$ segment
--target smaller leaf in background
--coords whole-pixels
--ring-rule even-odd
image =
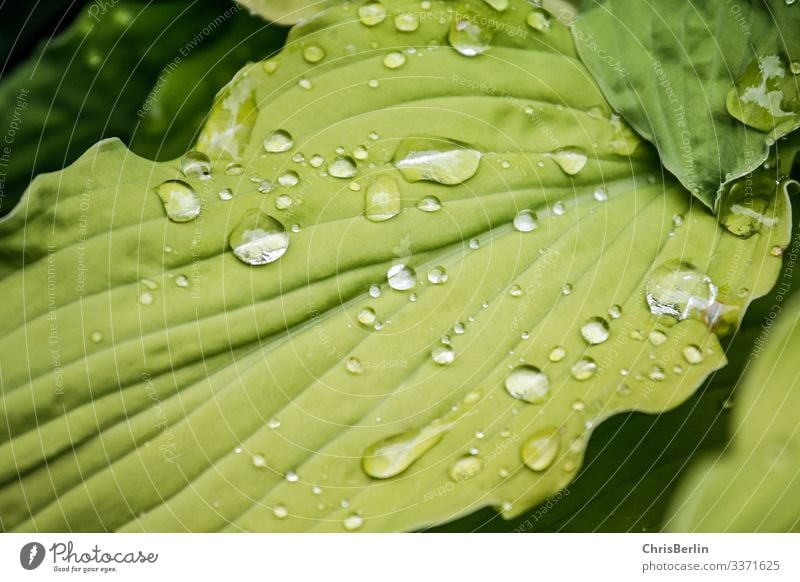
[[[253,14],[257,14],[268,21],[285,25],[295,24],[308,19],[320,12],[327,6],[342,2],[335,0],[236,0]]]
[[[796,347],[800,341],[800,297],[794,297],[791,302],[782,306],[777,301],[772,311],[781,315],[766,337],[764,349],[758,343],[752,353],[742,386],[737,389],[733,442],[723,454],[709,459],[694,469],[682,484],[673,502],[667,526],[672,531],[751,532],[777,532],[800,531],[800,427],[797,422],[797,411],[800,407],[800,364],[797,358]]]
[[[612,105],[639,133],[657,146],[663,164],[706,205],[716,210],[725,185],[754,171],[768,158],[769,147],[781,136],[798,126],[798,61],[800,57],[800,5],[789,5],[783,0],[739,2],[734,10],[729,1],[714,0],[698,3],[670,0],[643,2],[637,0],[584,0],[579,16],[572,20],[578,51]],[[773,63],[780,62],[783,76],[777,70]]]

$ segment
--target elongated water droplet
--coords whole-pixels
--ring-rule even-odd
[[[550,391],[550,383],[548,377],[538,368],[528,365],[522,365],[515,368],[506,378],[505,383],[505,387],[507,391],[512,397],[523,400],[530,403],[539,403],[544,402],[549,395]]]
[[[428,196],[421,199],[415,206],[420,210],[426,212],[435,212],[441,209],[442,205],[440,201],[437,197],[433,196]]]
[[[190,178],[194,177],[203,180],[211,178],[211,162],[209,158],[205,153],[197,151],[188,151],[182,158],[180,164],[183,175]]]
[[[521,210],[515,217],[513,221],[513,226],[517,231],[525,233],[531,232],[537,228],[538,228],[537,215],[530,210]]]
[[[597,370],[597,363],[591,358],[587,357],[583,357],[574,365],[571,372],[573,377],[577,380],[582,381],[588,380],[594,375]]]
[[[585,342],[590,345],[595,345],[603,343],[608,340],[610,333],[609,323],[603,317],[592,317],[583,324],[580,330],[581,335]]]
[[[234,162],[229,162],[225,167],[225,174],[228,176],[238,176],[244,173],[244,168],[241,164]]]
[[[416,274],[413,269],[402,264],[398,264],[391,267],[387,273],[387,280],[390,287],[395,290],[402,291],[409,290],[415,287],[416,283]]]
[[[651,380],[658,381],[662,381],[666,378],[666,374],[664,370],[661,366],[655,365],[651,369],[648,375]]]
[[[293,147],[294,143],[292,136],[286,130],[276,130],[266,138],[263,145],[265,150],[270,153],[276,153],[285,152],[289,150]]]
[[[194,190],[190,185],[182,181],[176,180],[169,180],[160,184],[155,190],[162,202],[168,217],[171,221],[180,223],[194,220],[201,213],[201,202]]]
[[[231,189],[229,188],[221,188],[218,193],[218,197],[223,201],[228,201],[232,199],[233,197],[233,193]]]
[[[520,452],[521,459],[526,466],[532,470],[539,472],[544,471],[552,465],[558,454],[560,447],[561,440],[557,429],[551,427],[547,427],[538,431],[532,435],[525,441],[521,447]]]
[[[450,470],[449,475],[452,480],[458,482],[463,482],[477,475],[482,470],[482,462],[478,457],[469,455],[471,456],[465,456],[457,460]]]
[[[266,459],[263,455],[259,454],[253,454],[251,461],[253,466],[260,469],[268,467]]]
[[[512,297],[516,298],[520,297],[524,294],[522,288],[518,285],[517,284],[513,284],[509,289],[509,295]]]
[[[669,316],[678,320],[683,320],[695,315],[703,315],[716,301],[718,290],[709,277],[690,263],[678,260],[672,260],[666,262],[655,269],[651,274],[646,287],[646,299],[651,312],[657,316]]]
[[[284,255],[288,249],[289,243],[289,236],[284,226],[278,221],[267,214],[255,210],[245,215],[229,235],[229,244],[236,257],[243,262],[250,265],[262,265],[276,261]]]
[[[358,12],[359,18],[362,24],[370,27],[378,25],[384,21],[387,13],[385,7],[379,2],[371,2],[358,8]]]
[[[382,222],[393,218],[399,214],[402,208],[402,201],[399,187],[396,180],[388,175],[381,175],[366,189],[365,198],[365,215],[367,219],[373,222]]]
[[[475,175],[480,164],[481,152],[448,140],[437,140],[429,138],[406,138],[401,143],[394,155],[394,164],[408,182],[429,181],[447,185],[460,184]]]
[[[457,14],[453,22],[448,35],[448,40],[451,46],[460,54],[469,57],[474,57],[483,53],[490,47],[493,37],[493,31],[489,28],[485,28],[479,24],[480,18],[471,19],[468,15]]]
[[[350,157],[346,156],[337,159],[330,163],[328,167],[328,172],[331,176],[342,179],[353,178],[357,173],[357,163]]]
[[[368,447],[365,451],[362,458],[362,467],[365,473],[371,477],[379,479],[386,479],[400,474],[429,450],[441,441],[446,431],[450,428],[451,424],[437,420],[419,430],[402,433],[379,441]]]
[[[553,159],[566,174],[571,175],[577,175],[585,166],[588,160],[586,153],[577,148],[564,148],[552,154]]]

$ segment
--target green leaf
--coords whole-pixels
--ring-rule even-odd
[[[34,56],[0,82],[0,126],[7,128],[0,166],[4,178],[0,186],[0,215],[9,212],[33,177],[40,172],[61,169],[102,137],[116,136],[131,144],[136,152],[150,157],[173,158],[192,143],[196,132],[216,93],[244,63],[271,53],[283,40],[283,32],[241,12],[236,5],[221,5],[213,0],[148,2],[125,0],[112,3],[92,2],[65,32],[42,46]]]
[[[800,368],[797,363],[794,348],[800,339],[800,298],[796,297],[786,303],[782,302],[787,289],[781,284],[777,301],[772,306],[753,350],[746,362],[746,373],[741,385],[736,389],[735,420],[732,443],[719,455],[710,456],[694,468],[682,483],[673,501],[667,526],[673,531],[746,532],[777,532],[800,531],[800,476],[797,459],[800,444],[795,413],[800,403]]]
[[[280,24],[288,25],[295,24],[308,19],[325,9],[326,7],[337,3],[337,0],[236,0],[242,5],[252,12],[258,14],[266,20]]]
[[[656,145],[663,164],[709,208],[716,208],[725,185],[752,172],[768,158],[769,147],[781,136],[800,126],[800,77],[789,70],[800,66],[800,42],[795,32],[800,26],[800,6],[790,6],[783,0],[731,2],[717,0],[695,3],[673,0],[642,2],[635,0],[586,0],[573,28],[578,51],[612,105],[640,134]],[[773,78],[763,79],[758,65],[772,64]],[[773,118],[763,106],[786,113]]]
[[[520,0],[502,14],[477,1],[454,4],[459,16],[435,7],[421,13],[417,31],[397,30],[394,15],[420,10],[416,1],[394,3],[381,23],[353,19],[354,4],[332,8],[293,32],[279,57],[244,68],[220,94],[197,144],[211,157],[210,177],[199,154],[163,164],[133,156],[117,141],[100,142],[65,172],[37,177],[17,211],[0,225],[2,291],[13,296],[25,289],[24,309],[3,308],[0,352],[14,355],[0,370],[3,391],[0,508],[4,530],[379,531],[419,529],[491,506],[514,518],[569,484],[579,470],[589,434],[604,419],[623,411],[662,412],[687,400],[706,376],[725,362],[716,334],[732,328],[750,300],[772,287],[790,231],[785,187],[774,192],[770,218],[746,240],[730,234],[676,182],[660,173],[657,157],[616,119],[576,55],[570,32]],[[177,221],[166,218],[162,196]]]

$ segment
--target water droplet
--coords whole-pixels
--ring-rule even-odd
[[[316,44],[312,44],[304,46],[303,51],[303,56],[306,61],[310,63],[317,63],[325,58],[326,54],[325,50],[320,46]]]
[[[513,221],[513,226],[517,231],[525,233],[531,232],[538,228],[538,218],[536,214],[530,210],[521,210],[515,217]]]
[[[446,283],[448,279],[448,276],[445,267],[441,266],[434,266],[429,269],[427,277],[430,282],[436,285]]]
[[[267,427],[273,430],[274,430],[278,429],[281,425],[281,424],[280,420],[274,417],[271,417],[267,422]]]
[[[597,370],[597,364],[592,358],[586,357],[582,357],[572,368],[572,375],[576,380],[583,381],[590,379],[594,375]]]
[[[522,296],[523,295],[523,291],[521,287],[517,284],[513,284],[509,289],[509,295],[512,297],[517,298]]]
[[[646,287],[646,299],[652,314],[658,316],[669,316],[679,320],[684,320],[695,314],[703,314],[716,302],[717,288],[708,276],[690,263],[678,260],[672,260],[666,262],[655,269],[651,274]]]
[[[360,515],[356,514],[351,514],[343,520],[343,527],[348,531],[354,531],[362,527],[364,519]]]
[[[663,331],[659,330],[654,330],[649,333],[649,340],[652,345],[657,347],[663,345],[667,341],[668,337]]]
[[[297,473],[293,470],[290,470],[286,472],[285,476],[285,480],[292,483],[298,481],[299,477]]]
[[[288,249],[289,243],[289,236],[282,224],[272,217],[264,213],[255,210],[246,214],[232,231],[229,236],[229,244],[235,256],[244,263],[251,265],[262,265],[276,261],[284,255]]]
[[[139,304],[143,306],[147,306],[152,305],[154,301],[154,296],[149,292],[145,291],[139,294]]]
[[[282,505],[277,505],[273,510],[273,515],[278,519],[285,519],[288,515],[288,511],[286,507]]]
[[[402,291],[408,290],[414,288],[416,284],[416,274],[413,269],[402,264],[398,264],[391,267],[387,273],[387,280],[390,287],[395,290]]]
[[[397,181],[389,175],[384,174],[380,176],[366,189],[365,198],[365,217],[372,222],[382,222],[395,217],[401,212],[402,207],[402,203],[400,191]]]
[[[296,186],[299,182],[299,175],[294,170],[289,170],[284,172],[280,175],[278,179],[278,183],[282,186],[287,187],[291,187]]]
[[[598,187],[594,192],[593,196],[596,201],[600,202],[604,202],[608,200],[607,191],[602,187]]]
[[[527,365],[522,365],[515,368],[505,379],[505,387],[508,393],[514,398],[523,400],[530,403],[541,403],[548,397],[550,390],[550,383],[548,377],[539,369],[533,366]]]
[[[182,275],[178,275],[175,279],[175,282],[178,287],[184,288],[189,286],[189,280],[185,275],[181,274]]]
[[[358,160],[366,160],[369,155],[367,148],[363,146],[358,146],[353,149],[353,157]]]
[[[384,66],[390,69],[397,69],[401,67],[405,64],[406,60],[406,56],[402,53],[394,51],[396,52],[391,52],[385,56],[383,62]]]
[[[272,181],[268,180],[264,180],[260,182],[258,187],[258,191],[264,194],[271,193],[274,189],[274,185]]]
[[[190,185],[182,181],[176,180],[169,180],[160,184],[155,190],[162,202],[168,217],[171,221],[180,223],[194,220],[201,213],[201,202],[194,190]]]
[[[550,28],[550,19],[546,11],[540,8],[533,8],[526,18],[526,22],[530,28],[539,31],[544,31]]]
[[[780,257],[784,254],[784,249],[780,246],[776,246],[771,247],[770,254],[774,257]]]
[[[292,136],[286,130],[276,130],[265,139],[263,146],[266,151],[270,153],[276,153],[285,152],[289,150],[293,147],[294,143]]]
[[[557,215],[558,216],[564,215],[566,211],[566,207],[564,203],[560,201],[557,202],[553,204],[552,210],[553,214]]]
[[[684,347],[682,351],[682,355],[687,362],[692,365],[696,365],[702,363],[704,359],[703,353],[697,345],[691,344]]]
[[[502,12],[508,9],[509,5],[509,0],[484,0],[484,2],[498,12]]]
[[[595,345],[603,343],[608,340],[610,333],[609,324],[603,317],[592,317],[583,324],[580,330],[581,335],[585,342],[590,345]]]
[[[439,365],[447,365],[452,363],[455,358],[455,353],[451,346],[445,345],[440,346],[436,346],[432,349],[431,354],[432,360]]]
[[[233,193],[231,189],[229,188],[221,188],[218,193],[218,196],[220,200],[224,201],[228,201],[232,199],[233,197]]]
[[[791,66],[781,54],[758,55],[750,64],[727,95],[726,103],[729,114],[746,125],[767,133],[780,130],[784,128],[792,129],[800,118],[800,104],[797,99],[796,80],[786,73]]]
[[[361,374],[364,369],[363,365],[360,359],[355,357],[351,357],[346,360],[346,367],[347,371],[353,374]]]
[[[452,480],[458,482],[466,481],[481,472],[482,466],[482,462],[477,456],[464,456],[456,461],[449,471],[449,475]]]
[[[421,199],[415,206],[420,210],[426,212],[435,212],[441,209],[442,205],[440,201],[437,197],[433,196],[428,196]]]
[[[337,159],[330,163],[328,167],[328,172],[331,176],[342,179],[355,177],[357,173],[357,166],[355,161],[351,157],[345,156]]]
[[[244,173],[244,168],[241,164],[234,162],[229,162],[225,167],[225,174],[228,176],[238,176]]]
[[[571,175],[577,175],[585,166],[588,160],[587,155],[581,150],[577,148],[564,148],[552,154],[553,159],[566,174]]]
[[[419,25],[419,18],[414,12],[402,12],[395,16],[394,23],[397,30],[403,32],[412,32],[418,29]]]
[[[661,366],[655,365],[651,369],[648,375],[651,380],[658,381],[662,381],[666,378],[666,374],[664,370]]]
[[[527,439],[520,448],[520,455],[523,462],[531,470],[539,472],[544,471],[552,465],[558,454],[561,444],[561,440],[557,429],[551,427],[547,427],[536,432]]]
[[[480,247],[480,242],[478,239],[474,238],[469,241],[468,245],[470,249],[475,250],[479,249]]]
[[[468,15],[457,14],[453,22],[448,35],[448,40],[451,46],[460,54],[469,57],[473,57],[483,53],[488,49],[493,38],[493,33],[491,29],[482,27],[478,23],[480,19],[471,20]]]
[[[291,197],[285,194],[277,197],[275,201],[275,208],[279,210],[285,210],[291,207],[293,201]]]
[[[383,22],[387,15],[385,7],[379,2],[371,2],[358,8],[358,13],[360,21],[365,25],[370,27],[375,26]]]
[[[608,315],[613,319],[619,319],[622,315],[622,308],[619,304],[615,304],[608,308]]]
[[[565,357],[567,353],[565,348],[561,346],[555,346],[549,353],[548,357],[550,361],[555,363],[562,361]]]
[[[382,294],[381,288],[380,286],[376,284],[372,284],[369,289],[369,295],[374,298],[379,298]]]
[[[253,454],[251,461],[253,466],[260,469],[268,466],[266,460],[264,456],[260,454]]]
[[[91,333],[90,338],[91,341],[96,344],[102,342],[104,337],[102,333],[98,331],[96,331]]]
[[[311,90],[313,87],[313,85],[309,79],[305,78],[301,78],[298,82],[298,86],[301,88],[305,90]]]
[[[478,169],[482,153],[451,141],[428,138],[406,138],[401,143],[394,155],[394,164],[408,182],[429,181],[447,185],[459,184],[474,176]]]
[[[682,226],[684,222],[684,218],[682,215],[676,214],[672,216],[672,222],[674,227],[678,227]]]
[[[774,172],[761,170],[726,185],[720,196],[719,221],[729,232],[741,238],[748,238],[761,231],[765,227],[770,228],[779,223],[779,213],[774,201],[778,199],[776,195],[777,185],[774,178]]]
[[[362,459],[362,467],[365,473],[371,477],[379,479],[386,479],[400,474],[440,441],[452,424],[437,419],[421,429],[398,434],[379,441],[368,447],[364,452]]]
[[[279,60],[274,59],[270,59],[262,62],[262,68],[267,74],[272,75],[278,68],[280,64]]]
[[[375,311],[370,307],[363,307],[359,312],[357,316],[357,320],[363,325],[369,327],[373,326],[377,318]]]
[[[189,151],[181,158],[180,165],[181,171],[184,176],[191,178],[193,177],[202,180],[208,180],[211,176],[211,162],[208,156],[204,153],[197,151]]]
[[[460,335],[464,334],[466,330],[466,325],[462,322],[456,322],[453,327],[453,330],[456,335]]]
[[[573,291],[573,287],[570,283],[565,283],[562,287],[562,294],[565,295],[570,295]]]

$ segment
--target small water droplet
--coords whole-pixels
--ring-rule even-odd
[[[317,63],[325,58],[326,54],[325,50],[320,46],[316,44],[310,44],[303,47],[303,56],[306,61],[310,63]]]
[[[619,304],[615,304],[608,308],[608,315],[613,319],[619,319],[622,315],[622,308]]]
[[[663,345],[667,341],[668,337],[663,331],[659,330],[654,330],[649,333],[649,340],[652,345],[657,347]]]
[[[527,14],[526,21],[527,25],[531,28],[538,31],[547,31],[550,27],[550,18],[547,12],[543,9],[534,7],[528,15]]]
[[[229,188],[221,188],[218,193],[218,196],[220,200],[224,201],[228,201],[232,199],[233,197],[233,193],[231,189]]]
[[[397,69],[403,66],[406,62],[406,56],[402,53],[394,51],[387,54],[384,58],[383,62],[384,66],[390,69]]]
[[[171,221],[180,223],[194,220],[201,213],[201,202],[193,188],[188,184],[179,180],[169,180],[160,184],[155,190],[162,202],[168,217]]]
[[[362,527],[364,519],[360,515],[356,514],[351,514],[343,520],[343,527],[348,531],[354,531]]]
[[[690,365],[695,365],[699,364],[703,362],[704,358],[703,354],[701,350],[698,346],[693,344],[689,344],[683,348],[682,353],[683,357]]]
[[[299,176],[296,171],[289,170],[282,173],[278,178],[278,183],[282,186],[287,187],[291,187],[296,186],[299,182]]]
[[[564,203],[560,201],[557,202],[553,204],[552,211],[554,215],[560,216],[564,215],[566,212],[566,207]]]
[[[581,335],[585,342],[590,345],[595,345],[603,343],[608,340],[610,333],[609,323],[603,317],[592,317],[583,324],[580,330]]]
[[[279,60],[274,59],[270,59],[262,62],[262,68],[267,74],[272,75],[278,68],[280,64]]]
[[[381,288],[380,286],[376,284],[372,284],[369,289],[369,295],[374,298],[379,298],[382,294]]]
[[[573,291],[573,287],[570,283],[565,283],[562,287],[562,294],[565,295],[570,295]]]
[[[268,180],[264,180],[260,182],[258,187],[258,191],[264,194],[268,194],[272,192],[275,187],[272,181]]]
[[[348,156],[337,158],[337,159],[330,163],[328,167],[328,173],[335,178],[347,179],[355,177],[357,173],[357,164],[352,158]]]
[[[432,360],[439,365],[447,365],[452,363],[455,358],[455,351],[448,345],[442,345],[440,346],[436,346],[432,349],[431,354]]]
[[[426,196],[419,201],[415,206],[420,210],[426,212],[435,212],[441,209],[442,205],[440,201],[437,197],[433,196]]]
[[[370,27],[375,26],[381,23],[385,20],[387,13],[385,7],[379,2],[371,2],[359,7],[358,11],[359,19],[362,24]]]
[[[482,462],[478,457],[469,455],[462,457],[456,461],[449,471],[449,475],[452,480],[458,482],[466,481],[481,472],[482,466]]]
[[[480,242],[478,239],[474,238],[469,241],[468,245],[470,249],[475,250],[479,249],[480,247]]]
[[[508,393],[514,398],[523,400],[530,403],[541,403],[549,396],[550,390],[550,383],[548,377],[538,368],[528,365],[522,365],[515,368],[505,379],[505,387]]]
[[[454,185],[462,183],[475,175],[478,169],[482,153],[448,140],[427,138],[405,138],[400,144],[395,153],[393,163],[408,182],[431,181],[446,185]]]
[[[280,420],[274,417],[271,417],[267,422],[267,427],[273,430],[274,430],[278,429],[281,425],[281,424]]]
[[[139,294],[139,304],[143,306],[148,306],[153,304],[154,298],[152,294],[147,291],[145,291]]]
[[[567,175],[577,175],[585,166],[588,160],[587,155],[581,150],[577,148],[564,148],[552,154],[552,158]]]
[[[312,83],[309,79],[305,78],[301,78],[298,82],[298,86],[303,89],[306,90],[310,90],[314,87]]]
[[[288,511],[286,507],[282,505],[277,505],[273,510],[273,515],[278,519],[285,519],[288,515]]]
[[[661,366],[654,365],[651,369],[648,375],[651,380],[658,381],[662,381],[666,378],[666,374],[664,370]]]
[[[291,207],[293,202],[291,197],[285,194],[277,197],[275,201],[275,208],[278,210],[285,210]]]
[[[229,235],[229,245],[236,257],[241,261],[250,265],[262,265],[276,261],[285,254],[289,246],[289,236],[282,224],[272,217],[256,210],[245,215]]]
[[[402,264],[398,264],[391,267],[387,273],[387,280],[390,287],[395,290],[402,291],[409,290],[415,287],[416,283],[416,274],[413,269]]]
[[[102,342],[104,337],[102,333],[98,331],[96,331],[91,333],[90,338],[91,341],[96,344]]]
[[[279,153],[288,151],[293,147],[294,143],[292,136],[286,130],[276,130],[265,139],[263,146],[266,151],[270,153]]]
[[[403,32],[412,32],[418,29],[419,25],[419,18],[414,12],[402,12],[395,16],[394,23],[397,30]]]
[[[538,228],[537,215],[530,210],[521,210],[515,217],[513,221],[513,225],[516,230],[523,233],[531,232]]]
[[[285,480],[289,482],[296,482],[300,479],[298,475],[294,470],[290,470],[286,472],[285,476]]]
[[[389,175],[384,174],[380,176],[366,189],[365,198],[365,217],[372,222],[382,222],[391,219],[400,214],[402,207],[402,203],[400,191],[397,181]]]
[[[598,187],[594,192],[593,196],[596,201],[600,202],[604,202],[608,200],[607,191],[602,187]]]
[[[551,427],[547,427],[536,432],[527,439],[520,448],[520,455],[523,462],[527,467],[534,471],[541,472],[549,468],[555,460],[558,454],[561,444],[561,440],[557,429]]]
[[[597,370],[597,364],[591,357],[582,357],[572,368],[572,375],[576,380],[583,381],[590,379],[594,375]]]
[[[184,288],[189,286],[189,278],[182,274],[180,275],[179,275],[175,278],[175,282],[178,287]]]
[[[208,180],[211,176],[211,162],[209,158],[205,153],[197,151],[188,151],[181,159],[180,166],[182,174],[189,178],[193,177],[202,180]]]
[[[453,327],[453,330],[455,334],[460,335],[464,334],[466,330],[466,327],[464,323],[460,322],[456,322]]]
[[[549,352],[548,357],[549,360],[554,363],[562,361],[565,357],[567,353],[566,349],[561,346],[556,346]]]
[[[251,461],[253,466],[260,469],[267,467],[267,462],[264,456],[260,454],[253,454]]]
[[[228,176],[238,176],[244,173],[244,168],[241,164],[234,162],[229,162],[225,167],[225,174]]]
[[[364,368],[362,363],[360,359],[356,357],[351,357],[346,360],[346,367],[347,371],[353,374],[361,374]]]

